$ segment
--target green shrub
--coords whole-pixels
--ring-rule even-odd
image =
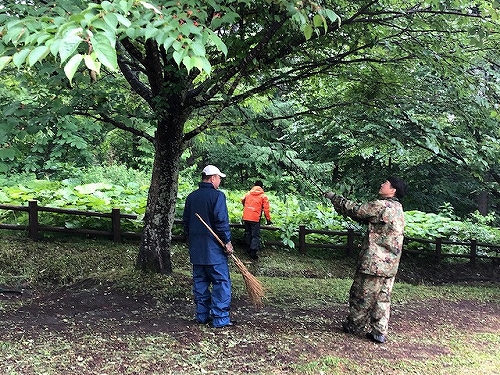
[[[145,172],[135,171],[119,166],[96,167],[89,168],[73,178],[60,181],[38,180],[32,175],[7,176],[0,177],[0,203],[26,206],[29,200],[37,199],[40,206],[47,206],[108,213],[115,207],[125,213],[138,215],[137,220],[123,220],[122,225],[124,231],[140,231],[146,207],[149,179]],[[264,243],[279,241],[289,248],[293,248],[298,239],[298,227],[303,224],[310,229],[341,231],[351,228],[359,232],[364,232],[365,227],[336,213],[331,203],[324,199],[311,200],[292,195],[280,196],[271,191],[267,191],[270,200],[272,220],[278,231],[262,231]],[[458,220],[453,216],[451,207],[446,207],[441,214],[429,213],[414,210],[405,212],[406,222],[405,235],[411,237],[432,240],[438,238],[467,242],[474,239],[482,243],[500,243],[500,230],[489,226],[494,219],[494,215],[484,217],[476,213],[463,221]],[[39,222],[44,225],[110,230],[111,220],[91,217],[46,213],[41,213]],[[178,203],[176,209],[176,217],[181,218],[185,199],[190,192],[197,188],[196,173],[192,172],[181,174],[178,184]],[[226,190],[222,188],[227,197],[228,209],[231,223],[241,223],[242,208],[241,199],[247,190]],[[27,225],[28,217],[26,213],[6,210],[0,210],[0,220],[4,223]],[[310,234],[307,242],[315,242],[341,244],[345,242],[344,237]],[[432,251],[433,246],[409,241],[408,247]],[[463,246],[447,246],[446,252],[460,253],[468,250]],[[235,238],[242,240],[243,230],[234,230]],[[173,234],[182,234],[182,226],[174,226]]]

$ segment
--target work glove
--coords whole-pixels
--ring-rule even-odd
[[[273,224],[271,220],[267,220],[266,225],[272,225]]]
[[[339,207],[343,206],[347,199],[340,195],[338,195],[332,192],[327,192],[323,194],[325,195],[324,196],[330,200],[334,206],[338,210]]]

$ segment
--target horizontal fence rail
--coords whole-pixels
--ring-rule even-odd
[[[59,232],[63,233],[110,237],[114,242],[120,242],[125,238],[139,239],[142,233],[126,231],[122,231],[121,219],[130,219],[135,220],[139,217],[134,214],[125,214],[115,207],[110,213],[106,213],[39,206],[36,200],[28,201],[28,206],[0,205],[0,210],[6,210],[28,212],[28,225],[0,223],[0,229],[27,231],[30,239],[38,240],[41,232]],[[405,247],[405,253],[409,253],[432,256],[437,263],[447,257],[468,259],[473,264],[479,259],[491,259],[498,263],[500,259],[500,245],[480,243],[475,240],[468,242],[456,242],[441,238],[433,240],[405,237],[404,243]],[[347,256],[354,255],[360,245],[360,238],[364,235],[351,229],[344,231],[334,231],[309,229],[302,225],[298,229],[298,244],[295,244],[301,253],[305,254],[307,248],[322,248],[338,250],[344,250]],[[39,212],[46,212],[58,214],[72,215],[103,218],[111,220],[111,231],[93,229],[58,227],[39,224]],[[307,236],[313,234],[331,237],[346,237],[342,244],[334,243],[307,242]],[[469,250],[465,253],[443,253],[443,245],[461,246]],[[424,245],[421,247],[433,247],[429,250],[415,249],[407,245],[416,243]],[[268,231],[279,231],[278,227],[262,225],[260,229]],[[266,245],[284,246],[281,241],[266,241]],[[234,229],[244,229],[244,224],[229,224]],[[172,240],[185,240],[185,235],[173,235]],[[173,224],[181,225],[183,221],[176,219]],[[496,255],[487,255],[492,252]]]

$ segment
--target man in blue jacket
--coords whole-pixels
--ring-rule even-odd
[[[231,284],[228,261],[228,256],[233,251],[225,193],[218,190],[222,178],[227,176],[216,167],[208,164],[202,171],[202,180],[199,184],[199,188],[189,194],[186,200],[183,216],[183,224],[189,243],[190,260],[192,264],[193,286],[193,292],[196,305],[196,321],[202,324],[209,323],[214,327],[219,328],[233,325],[230,319],[231,289]],[[221,246],[214,236],[196,216],[196,212],[205,221],[225,244],[225,249]]]

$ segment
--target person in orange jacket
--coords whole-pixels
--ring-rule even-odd
[[[241,201],[243,205],[243,220],[245,227],[245,242],[249,247],[248,251],[250,258],[257,260],[258,258],[257,252],[260,250],[260,224],[262,213],[263,211],[265,216],[267,225],[272,225],[270,213],[270,207],[269,200],[263,189],[263,181],[257,180],[251,190],[245,194]]]

